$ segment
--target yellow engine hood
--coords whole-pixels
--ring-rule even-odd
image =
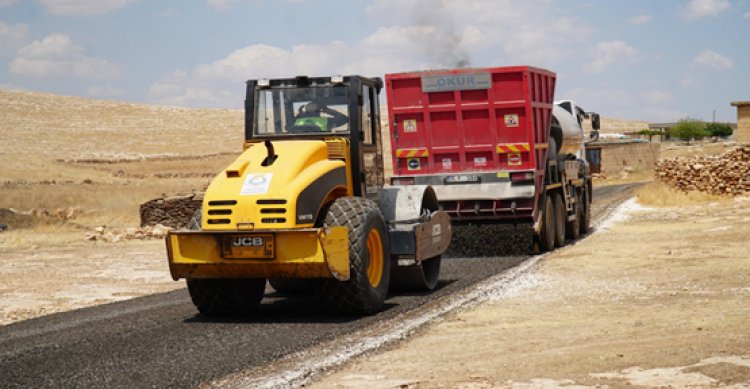
[[[340,145],[344,140],[327,141],[319,140],[285,140],[272,142],[276,159],[271,163],[267,163],[268,150],[263,143],[253,144],[220,174],[215,177],[205,193],[203,205],[202,226],[203,230],[251,230],[308,227],[312,226],[322,205],[334,193],[351,194],[351,185],[346,160],[330,158],[329,145],[334,144]]]

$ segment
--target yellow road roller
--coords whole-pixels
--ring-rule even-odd
[[[382,308],[389,290],[432,290],[438,282],[441,257],[452,239],[449,215],[441,211],[434,190],[427,185],[385,186],[378,97],[383,84],[381,79],[356,76],[311,77],[299,76],[294,78],[249,80],[246,84],[244,152],[214,178],[206,190],[201,208],[196,212],[187,229],[170,232],[166,238],[170,273],[175,280],[185,279],[193,302],[201,314],[245,314],[255,311],[263,297],[267,279],[276,290],[304,289],[314,293],[322,309],[336,313],[362,315],[373,314]]]

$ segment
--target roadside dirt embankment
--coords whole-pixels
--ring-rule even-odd
[[[538,271],[521,280],[515,292],[500,296],[496,300],[450,316],[397,347],[357,361],[313,384],[311,388],[462,388],[621,387],[629,386],[713,388],[750,386],[750,265],[746,257],[750,246],[746,238],[750,233],[750,196],[680,207],[642,208],[631,200],[629,217],[617,217],[581,242],[553,252],[543,259]]]

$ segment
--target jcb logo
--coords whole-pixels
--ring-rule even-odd
[[[233,246],[238,247],[259,247],[264,245],[264,239],[261,237],[237,237],[232,242]]]

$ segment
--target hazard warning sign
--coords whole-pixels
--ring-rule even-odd
[[[507,127],[518,127],[519,125],[519,119],[518,114],[506,114],[508,115],[504,115],[504,120],[506,128]]]
[[[508,161],[507,162],[509,166],[517,166],[522,164],[522,158],[520,153],[509,153],[507,156]]]
[[[421,166],[420,159],[418,158],[409,158],[407,161],[407,169],[411,171],[412,170],[420,170]]]
[[[405,120],[403,123],[404,132],[406,133],[410,133],[417,132],[417,127],[416,120],[411,119],[413,120]]]

